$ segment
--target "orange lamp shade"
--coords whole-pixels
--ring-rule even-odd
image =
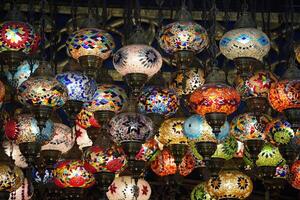
[[[219,83],[215,84],[206,84],[202,86],[193,92],[189,98],[190,104],[193,110],[197,113],[203,116],[208,113],[218,112],[219,113],[225,113],[228,115],[232,113],[238,108],[240,101],[240,97],[237,91],[232,87],[225,84]]]

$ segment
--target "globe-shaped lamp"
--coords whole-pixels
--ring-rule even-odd
[[[294,136],[294,132],[292,128],[291,129],[291,124],[287,121],[283,119],[273,119],[272,121],[267,124],[265,131],[266,138],[273,144],[278,146],[282,145],[286,145],[290,143],[290,142]]]
[[[158,139],[162,144],[166,146],[174,144],[185,144],[187,143],[187,139],[185,135],[183,133],[183,126],[185,118],[169,118],[171,119],[166,119],[161,125],[160,129],[159,130],[159,135]]]
[[[293,187],[297,189],[298,190],[300,190],[300,160],[297,160],[297,161],[293,163],[290,169],[290,172],[291,176],[289,181],[292,186]]]
[[[194,187],[194,189],[192,191],[190,196],[191,200],[216,200],[213,197],[212,198],[208,192],[207,193],[206,184],[203,182]]]

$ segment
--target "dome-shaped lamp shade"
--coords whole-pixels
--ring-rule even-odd
[[[121,111],[126,107],[127,103],[127,95],[124,89],[118,86],[109,84],[102,84],[104,85],[99,85],[96,91],[92,97],[90,101],[87,102],[84,106],[87,110],[92,112],[99,111],[111,111],[117,113]]]
[[[29,200],[31,199],[33,195],[34,189],[32,185],[28,180],[29,179],[25,178],[22,184],[17,190],[10,193],[10,195],[9,200]]]
[[[62,161],[58,163],[53,171],[54,182],[58,187],[65,188],[71,187],[80,188],[88,188],[95,184],[95,179],[92,173],[88,171],[85,167],[86,162],[79,160],[65,160],[67,161]]]
[[[252,192],[253,188],[253,184],[251,178],[239,171],[235,170],[224,170],[219,173],[218,176],[210,178],[207,183],[206,186],[207,186],[207,190],[212,197],[219,199],[226,199],[230,197],[230,198],[239,199],[244,199],[248,197]]]
[[[23,173],[21,169],[17,167],[11,167],[5,164],[0,164],[0,191],[6,191],[11,192],[16,190],[22,185],[24,178],[24,177]]]
[[[153,161],[160,152],[159,145],[158,141],[154,138],[152,138],[148,140],[142,145],[142,147],[139,152],[136,156],[137,161],[138,160],[142,160],[147,162],[148,161]]]
[[[146,180],[142,179],[138,179],[137,184],[136,184],[134,179],[132,177],[128,176],[119,176],[121,177],[116,177],[110,186],[109,185],[108,191],[106,194],[108,199],[111,200],[121,199],[126,200],[133,200],[131,199],[140,200],[149,200],[151,195],[151,188],[149,184]]]
[[[229,86],[225,84],[218,83],[216,84],[205,84],[196,90],[192,93],[189,99],[191,106],[196,113],[201,115],[203,116],[208,113],[215,113],[213,112],[221,113],[225,113],[228,115],[232,113],[238,108],[240,101],[240,97],[238,93],[234,88]]]
[[[270,105],[276,110],[280,112],[281,112],[287,109],[294,108],[300,108],[300,96],[299,98],[300,90],[300,80],[282,80],[272,86],[269,92],[269,97],[268,97]]]
[[[270,144],[265,144],[262,149],[258,156],[258,158],[256,162],[256,164],[258,167],[269,166],[276,167],[276,166],[285,164],[285,160],[284,159],[280,153],[278,147],[276,147]]]
[[[88,149],[87,150],[84,155],[84,159],[88,165],[86,166],[86,170],[87,169],[93,173],[105,172],[109,172],[116,173],[120,172],[124,166],[126,162],[126,157],[122,150],[120,147],[114,146],[110,148],[106,149],[103,148],[99,146],[93,146]]]
[[[111,55],[112,51],[115,47],[115,44],[112,36],[108,33],[102,30],[94,28],[85,28],[77,31],[70,35],[66,43],[67,49],[67,51],[71,57],[77,60],[81,57],[84,56],[94,56],[98,57],[102,60],[106,60]]]
[[[198,53],[204,50],[208,46],[209,40],[207,32],[203,27],[198,24],[194,22],[187,22],[179,21],[167,25],[163,27],[158,36],[158,41],[161,48],[166,52],[170,54],[175,53],[179,51],[191,51],[195,53]]]
[[[191,200],[215,200],[214,198],[210,196],[211,195],[207,192],[206,185],[203,181],[203,183],[198,184],[192,191],[190,196]]]
[[[243,99],[245,99],[253,97],[263,97],[267,98],[270,90],[271,86],[277,83],[277,77],[272,73],[268,71],[258,71],[244,80],[242,78],[238,78],[236,82],[237,86],[236,87],[237,90],[240,94]]]
[[[268,123],[265,131],[266,137],[272,144],[279,145],[283,145],[287,144],[291,141],[294,136],[294,132],[292,128],[291,129],[291,124],[287,121],[283,119],[273,119],[272,121]]]
[[[132,45],[128,45],[123,47],[116,52],[113,57],[113,63],[116,70],[123,76],[127,75],[128,74],[143,74],[147,75],[148,78],[150,78],[159,71],[162,65],[162,57],[159,52],[152,47],[150,46],[139,44],[134,44]]]
[[[176,94],[174,90],[166,88],[150,86],[145,88],[139,98],[138,105],[139,111],[145,114],[149,113],[153,113],[162,115],[166,117],[170,116],[176,113],[177,110],[179,105],[179,99]]]
[[[30,64],[26,61],[25,61],[18,66],[16,71],[13,76],[12,73],[8,71],[6,72],[6,76],[9,83],[11,85],[15,88],[17,88],[25,81],[29,78],[32,73],[37,69],[38,65],[38,63],[34,63],[31,68]]]
[[[217,136],[217,139],[214,133],[213,134],[212,129],[206,121],[205,118],[199,115],[195,114],[186,119],[184,123],[184,127],[183,132],[186,137],[190,140],[192,140],[195,142],[203,142],[208,141],[213,142],[217,142],[217,140],[220,142],[225,140],[229,134],[229,131],[230,127],[228,122],[226,121],[224,125],[221,127],[220,132]]]
[[[115,116],[111,119],[109,123],[110,129],[110,133],[115,143],[119,144],[123,142],[136,141],[144,143],[145,141],[153,136],[153,124],[152,120],[148,117],[138,113],[133,113],[129,112],[127,113],[121,113]]]
[[[300,160],[297,160],[297,161],[293,163],[290,169],[290,175],[291,173],[290,181],[289,179],[291,185],[298,190],[300,190]]]
[[[66,88],[59,82],[54,78],[50,77],[40,76],[34,76],[36,77],[31,77],[27,80],[22,83],[19,87],[17,93],[19,101],[24,105],[29,106],[40,106],[55,107],[59,107],[63,106],[68,99],[68,93]]]
[[[233,158],[238,150],[238,143],[236,139],[234,137],[230,136],[225,140],[225,141],[217,145],[217,148],[215,152],[212,156],[212,158],[222,158],[226,160]]]
[[[269,116],[264,114],[265,115],[258,116],[258,117],[251,113],[246,113],[239,115],[233,119],[230,125],[230,134],[234,136],[239,141],[243,142],[247,140],[259,139],[264,140],[265,138],[265,134],[264,134],[267,124],[273,119]]]
[[[54,123],[53,137],[52,138],[50,141],[41,147],[41,150],[55,150],[59,151],[63,154],[69,151],[73,146],[75,142],[75,135],[73,135],[72,129],[69,127],[61,123]]]
[[[195,68],[193,69],[188,69],[184,72],[181,70],[177,73],[175,77],[171,83],[170,87],[175,89],[176,92],[178,96],[187,95],[191,94],[191,93],[204,84],[205,80],[205,74],[203,69],[199,68]]]
[[[79,101],[84,102],[91,100],[92,96],[93,96],[97,88],[96,81],[92,79],[80,72],[65,72],[60,74],[56,75],[56,79],[63,85],[67,88],[69,100]]]
[[[183,125],[185,118],[171,118],[164,121],[159,129],[159,135],[158,139],[163,145],[180,144],[185,144],[187,143],[187,139],[185,135],[183,133]]]
[[[186,176],[192,172],[195,166],[195,161],[193,157],[190,153],[186,153],[182,160],[182,161],[178,167],[177,169],[177,167],[174,158],[169,150],[165,149],[160,152],[160,153],[156,158],[155,160],[151,162],[151,168],[154,173],[159,176],[166,176],[175,174],[178,168],[180,175],[185,176]]]
[[[17,144],[32,142],[46,143],[47,142],[52,139],[52,138],[54,134],[54,125],[52,121],[50,120],[47,121],[42,131],[41,132],[38,126],[37,121],[37,120],[30,115],[26,114],[21,114],[16,116],[16,119],[12,119],[7,122],[6,123],[4,128],[6,137],[10,140],[12,140]]]
[[[236,58],[246,57],[249,58],[254,58],[261,61],[263,57],[269,52],[270,48],[270,41],[267,35],[261,31],[257,29],[253,28],[240,28],[238,29],[234,29],[224,34],[221,40],[219,45],[221,53],[227,58],[232,60]]]
[[[34,52],[37,48],[36,48],[39,42],[40,37],[36,34],[33,27],[29,24],[24,22],[14,21],[9,21],[2,23],[0,26],[0,39],[1,45],[0,50],[1,52],[6,51],[19,51],[24,53],[27,54]]]

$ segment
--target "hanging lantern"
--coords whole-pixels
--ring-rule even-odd
[[[141,94],[139,98],[138,105],[139,111],[144,114],[158,114],[164,116],[164,117],[168,117],[176,113],[177,110],[179,105],[179,100],[174,90],[166,88],[150,86],[144,89]]]
[[[205,116],[205,118],[208,123],[212,128],[214,133],[218,134],[222,125],[226,122],[226,116],[234,112],[238,108],[240,101],[240,97],[238,93],[234,88],[230,86],[225,84],[226,77],[224,72],[220,71],[214,67],[212,71],[208,76],[205,84],[193,92],[189,98],[190,104],[193,110],[198,114]]]
[[[162,58],[158,51],[152,47],[147,45],[139,44],[135,44],[129,45],[123,47],[116,52],[113,57],[113,63],[116,70],[124,77],[126,82],[131,88],[134,93],[139,93],[139,91],[144,85],[146,81],[159,71],[162,65]]]
[[[10,195],[9,200],[30,200],[32,198],[34,189],[32,185],[28,180],[29,179],[25,178],[22,184],[17,190],[10,193]]]
[[[22,185],[24,177],[23,173],[21,169],[17,167],[10,167],[9,165],[2,163],[0,165],[0,191],[5,191],[12,192],[16,190]]]
[[[194,187],[194,189],[192,191],[190,196],[191,200],[215,200],[214,198],[210,196],[210,195],[207,191],[206,186],[204,182],[201,183]]]
[[[244,199],[251,195],[253,189],[253,185],[252,180],[248,176],[237,170],[225,170],[220,172],[218,176],[210,178],[207,183],[206,185],[208,193],[213,197],[219,199]]]
[[[85,166],[85,162],[80,160],[65,160],[67,161],[62,161],[58,163],[53,171],[54,183],[59,187],[64,188],[68,188],[72,187],[77,188],[88,188],[92,186],[95,182],[95,180],[92,173],[89,172],[84,166]]]
[[[138,179],[137,182],[132,177],[128,176],[119,176],[121,177],[116,177],[112,184],[111,184],[107,193],[106,194],[108,199],[111,200],[120,199],[129,200],[133,199],[140,200],[149,200],[151,195],[151,188],[149,184],[146,180],[142,179]]]
[[[115,44],[113,38],[110,34],[103,30],[95,28],[83,28],[71,34],[68,39],[66,43],[67,49],[68,54],[74,59],[79,61],[81,66],[88,75],[94,75],[96,70],[101,66],[103,61],[107,59],[111,54],[114,48],[115,48]]]
[[[280,81],[276,84],[273,85],[270,90],[268,99],[270,104],[273,108],[279,112],[284,112],[284,113],[288,120],[292,125],[292,129],[296,129],[300,127],[299,121],[300,123],[299,115],[300,117],[300,102],[299,98],[300,90],[300,72],[298,68],[294,65],[292,63],[291,65],[287,70]]]
[[[274,144],[278,146],[283,145],[287,145],[291,141],[294,136],[294,132],[292,128],[291,129],[291,124],[287,121],[283,119],[273,119],[272,121],[268,123],[265,130],[265,134],[266,136],[272,144]]]
[[[298,190],[300,190],[300,160],[296,160],[298,161],[294,162],[290,169],[290,173],[291,175],[289,181],[292,186]]]
[[[158,155],[155,160],[151,162],[151,168],[154,173],[159,176],[166,176],[176,174],[177,170],[180,175],[185,176],[186,176],[192,172],[195,166],[195,161],[193,157],[190,153],[186,153],[181,161],[178,166],[176,165],[175,160],[171,153],[168,149],[164,149]]]

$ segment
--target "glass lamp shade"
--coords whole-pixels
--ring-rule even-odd
[[[291,108],[300,108],[300,100],[299,96],[300,92],[300,80],[282,80],[272,86],[269,92],[269,97],[268,95],[269,102],[272,107],[279,112],[281,112],[284,110]]]
[[[224,142],[217,145],[217,148],[215,152],[212,156],[212,158],[222,158],[226,160],[233,158],[238,150],[238,144],[237,140],[234,137],[230,136],[224,141]]]
[[[11,85],[15,88],[17,88],[25,81],[29,78],[31,74],[37,69],[38,65],[38,63],[34,63],[32,67],[32,73],[31,72],[31,68],[28,62],[27,61],[23,61],[17,68],[17,69],[13,76],[12,73],[8,71],[6,72],[6,76],[9,83]]]
[[[10,193],[10,195],[9,200],[30,200],[32,197],[34,193],[33,192],[34,189],[32,185],[28,180],[29,179],[25,178],[22,184],[17,190]]]
[[[56,79],[63,85],[67,88],[68,96],[70,101],[71,100],[85,102],[91,100],[97,88],[96,81],[92,79],[80,72],[75,72],[69,71],[71,72],[66,72],[56,75]]]
[[[211,195],[207,192],[206,185],[203,181],[203,183],[201,183],[194,187],[194,189],[192,191],[190,196],[191,200],[215,200],[214,198],[210,196]]]
[[[179,105],[179,100],[174,90],[166,88],[150,86],[144,89],[139,97],[138,106],[140,112],[145,114],[149,113],[153,113],[162,115],[166,117],[170,116],[176,113],[177,110]]]
[[[116,52],[113,57],[113,63],[116,70],[123,76],[130,74],[136,73],[139,74],[145,74],[150,78],[159,71],[162,65],[162,57],[159,52],[152,47],[147,45],[139,44],[135,44],[131,45],[128,45],[123,47]]]
[[[244,57],[253,58],[260,60],[269,52],[270,48],[270,41],[267,35],[261,31],[255,28],[237,28],[239,29],[234,29],[225,33],[220,41],[219,45],[221,53],[227,58],[232,60],[236,58]]]
[[[151,162],[151,168],[154,173],[159,176],[166,176],[175,174],[178,169],[181,176],[186,176],[192,172],[195,167],[195,161],[193,157],[190,153],[186,153],[182,160],[182,161],[178,167],[176,165],[174,158],[169,150],[165,149],[164,148],[157,156],[155,160]]]
[[[245,140],[258,139],[264,140],[265,138],[265,131],[267,124],[273,119],[269,116],[264,114],[260,116],[256,116],[252,113],[245,113],[237,116],[233,119],[230,125],[230,134],[234,136],[238,141],[244,142]]]
[[[181,70],[177,73],[175,77],[171,83],[170,87],[175,89],[176,92],[178,96],[187,95],[191,94],[191,93],[204,84],[205,80],[205,74],[203,69],[199,68],[196,68],[192,69],[187,69],[183,74],[183,71]]]
[[[265,131],[266,137],[272,144],[279,145],[283,145],[287,144],[291,141],[294,136],[294,132],[292,128],[291,129],[291,124],[287,121],[283,119],[273,119],[272,121],[268,123]]]
[[[17,92],[18,99],[23,105],[30,106],[40,106],[55,107],[59,107],[63,106],[68,99],[68,93],[66,88],[59,82],[54,78],[50,77],[46,78],[43,76],[37,76],[35,77],[31,77],[20,85]]]
[[[158,141],[154,138],[152,138],[148,140],[143,144],[141,149],[137,155],[136,154],[136,159],[138,160],[142,160],[147,162],[149,161],[153,161],[159,153],[160,152],[159,145]]]
[[[243,99],[245,99],[253,97],[263,97],[267,98],[271,86],[277,83],[277,77],[272,73],[268,71],[258,71],[244,80],[242,78],[238,78],[237,83],[236,89],[240,94]]]
[[[30,142],[34,142],[45,143],[52,139],[52,138],[54,134],[54,125],[52,121],[50,120],[47,121],[42,131],[41,132],[38,126],[37,121],[37,120],[30,115],[28,114],[21,114],[16,116],[16,119],[12,119],[7,122],[6,123],[4,128],[5,130],[5,134],[8,139],[13,141],[17,144],[25,143]]]
[[[228,122],[226,121],[224,125],[222,126],[220,130],[221,130],[217,137],[217,139],[215,135],[212,131],[212,129],[208,123],[206,122],[205,118],[199,115],[195,114],[186,119],[183,126],[183,132],[186,137],[190,140],[192,140],[195,142],[203,142],[208,141],[213,142],[217,142],[217,140],[220,142],[225,140],[229,134],[229,131],[230,127]]]
[[[86,162],[79,160],[66,160],[58,163],[53,171],[53,179],[56,186],[63,188],[73,187],[78,188],[88,188],[95,184],[95,179],[92,173],[90,172],[85,168]]]
[[[205,84],[199,88],[194,91],[191,95],[189,99],[191,107],[196,113],[201,115],[203,116],[208,113],[212,113],[216,112],[219,113],[225,113],[228,115],[232,113],[237,110],[238,107],[240,102],[240,97],[237,91],[232,87],[225,84],[219,83],[215,83],[217,84]]]
[[[295,189],[300,190],[300,160],[297,160],[297,161],[293,163],[290,169],[290,177],[289,181],[290,183]]]
[[[1,52],[6,51],[19,51],[28,54],[33,52],[38,49],[37,48],[40,38],[34,30],[33,26],[27,23],[18,21],[9,21],[2,23],[0,26],[0,39],[1,45],[0,50]]]
[[[55,150],[59,151],[63,154],[69,151],[73,146],[75,142],[75,136],[74,136],[71,128],[61,123],[54,123],[54,125],[53,136],[51,140],[41,147],[41,150]]]
[[[24,176],[22,170],[16,166],[11,168],[10,166],[1,163],[0,166],[0,191],[6,191],[11,192],[16,190],[22,185],[24,178]]]
[[[153,136],[153,125],[152,120],[148,117],[138,113],[126,112],[128,113],[121,113],[115,116],[111,119],[109,123],[110,129],[110,133],[115,143],[119,144],[123,142],[136,141],[144,143],[145,141]]]
[[[45,174],[42,175],[40,174],[38,170],[39,169],[33,168],[32,171],[32,178],[35,183],[42,184],[47,184],[52,182],[53,180],[53,171],[50,169],[45,169],[43,173]]]
[[[99,111],[112,111],[116,113],[120,112],[126,107],[127,103],[127,95],[124,89],[118,86],[109,84],[102,84],[104,85],[99,85],[96,91],[92,97],[90,101],[86,102],[87,103],[83,105],[87,110],[92,112]]]
[[[167,25],[162,28],[159,33],[158,37],[158,41],[161,48],[166,52],[170,54],[173,54],[179,51],[191,51],[195,53],[198,53],[204,50],[208,46],[209,40],[207,32],[202,26],[194,22],[189,21],[189,22],[178,21]]]
[[[100,126],[94,116],[93,112],[91,112],[84,108],[84,109],[81,110],[80,113],[77,114],[76,120],[76,124],[81,127],[85,129],[91,127],[91,126],[94,127],[100,127]]]
[[[276,167],[276,166],[285,164],[285,160],[284,159],[280,153],[278,147],[276,147],[270,144],[265,144],[262,149],[258,156],[258,158],[256,162],[256,164],[258,167],[267,166],[271,166]]]
[[[183,126],[185,119],[186,118],[169,118],[171,119],[167,119],[162,123],[160,128],[159,129],[159,135],[158,139],[163,145],[180,144],[185,144],[187,143],[187,139],[185,135],[183,133]]]
[[[151,188],[149,184],[146,180],[139,178],[136,184],[134,179],[132,177],[128,176],[119,176],[121,177],[116,177],[112,183],[109,187],[108,192],[106,193],[108,200],[113,200],[117,199],[130,200],[134,199],[137,200],[149,200],[151,195]]]
[[[88,164],[86,167],[89,171],[93,173],[106,172],[119,173],[123,168],[126,162],[126,157],[124,153],[120,147],[114,146],[110,147],[112,148],[104,149],[103,147],[97,146],[93,146],[86,150],[86,151],[84,155],[84,159]]]
[[[253,189],[253,185],[252,180],[248,176],[237,170],[224,170],[219,173],[218,176],[210,178],[206,184],[207,190],[212,197],[219,199],[235,198],[238,199],[246,199],[251,194]]]
[[[110,56],[112,52],[115,47],[115,44],[112,36],[108,33],[106,31],[94,28],[85,28],[77,31],[71,34],[68,39],[66,43],[67,49],[68,54],[73,58],[77,60],[81,57],[84,56],[95,56],[101,58],[102,60],[106,60]]]

